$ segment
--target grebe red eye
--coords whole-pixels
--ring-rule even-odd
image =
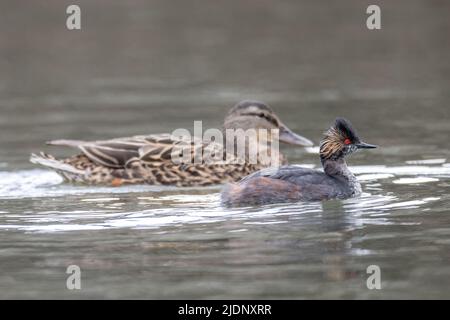
[[[351,140],[348,138],[347,137],[344,141],[344,144],[347,145],[351,144]]]

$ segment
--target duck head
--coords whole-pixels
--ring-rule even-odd
[[[289,144],[304,146],[312,146],[313,142],[306,138],[293,132],[285,125],[268,105],[262,102],[253,100],[244,100],[235,105],[229,112],[226,117],[224,123],[224,129],[241,129],[245,130],[252,129],[266,129],[270,132],[271,129],[279,129],[279,141]]]

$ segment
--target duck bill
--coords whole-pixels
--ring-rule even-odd
[[[359,149],[371,149],[376,148],[379,146],[370,144],[363,142],[359,142],[361,143],[357,143],[356,146]]]
[[[284,126],[280,126],[279,133],[279,141],[289,144],[297,145],[302,146],[313,146],[313,142],[310,140],[306,138],[295,133],[285,126],[283,125]]]

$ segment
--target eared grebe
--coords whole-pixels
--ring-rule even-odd
[[[228,162],[216,158],[212,161],[198,163],[193,161],[186,163],[175,163],[172,158],[172,153],[176,150],[175,146],[187,142],[180,138],[167,134],[153,134],[145,136],[137,136],[100,141],[55,140],[47,143],[51,145],[67,146],[77,148],[81,153],[66,159],[59,160],[48,154],[32,155],[30,161],[44,166],[54,170],[62,176],[66,181],[89,184],[97,184],[118,186],[124,184],[157,184],[183,186],[196,186],[209,185],[237,181],[246,175],[270,165],[270,163],[251,162],[246,159],[238,163]],[[312,146],[311,141],[294,133],[285,125],[280,120],[269,106],[259,101],[246,100],[239,103],[230,110],[224,121],[223,130],[230,129],[279,129],[279,141],[300,146]],[[193,142],[187,147],[189,160],[196,155],[203,155],[210,144]],[[286,159],[281,154],[277,154],[281,163],[286,163]]]
[[[260,204],[295,201],[314,201],[330,199],[344,199],[361,195],[361,185],[347,167],[345,157],[359,149],[377,148],[376,146],[362,142],[348,120],[341,118],[337,118],[334,125],[326,132],[320,146],[320,157],[324,172],[300,167],[294,165],[263,169],[243,178],[240,182],[226,185],[222,193],[222,204],[230,205]]]

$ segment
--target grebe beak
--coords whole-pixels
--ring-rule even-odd
[[[279,129],[279,141],[289,144],[304,146],[313,146],[313,142],[310,140],[293,132],[289,128],[284,125],[281,125]]]
[[[359,149],[369,149],[376,148],[379,146],[370,144],[363,142],[359,142],[361,143],[356,143],[355,146]]]

